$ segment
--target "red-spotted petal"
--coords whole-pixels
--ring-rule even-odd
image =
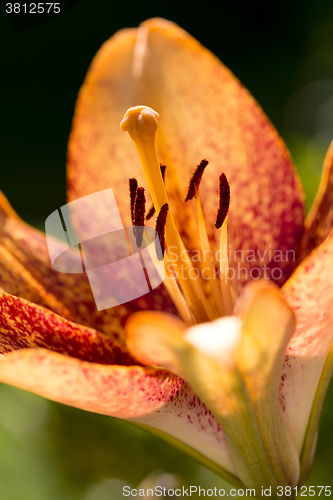
[[[129,354],[126,348],[119,340],[113,339],[93,329],[71,322],[49,310],[20,298],[4,293],[0,293],[0,353],[4,355],[13,351],[32,348],[43,348],[82,360],[92,362],[104,364],[119,364],[128,365],[133,364],[133,359]]]
[[[281,273],[276,271],[274,277],[281,285],[294,269],[294,259],[279,258],[279,262],[274,262],[275,250],[279,250],[284,257],[287,250],[297,250],[303,230],[303,196],[288,153],[282,141],[258,105],[232,74],[212,54],[176,25],[160,19],[154,19],[144,23],[138,30],[127,30],[120,32],[102,46],[92,64],[80,93],[76,108],[68,154],[69,196],[71,200],[109,186],[113,188],[124,221],[130,221],[127,179],[134,176],[138,178],[139,184],[147,187],[133,146],[119,128],[119,123],[128,107],[144,104],[153,107],[160,115],[157,144],[161,161],[167,165],[166,184],[171,200],[171,207],[188,248],[194,247],[197,235],[193,205],[183,203],[189,178],[195,165],[204,157],[210,162],[200,187],[209,236],[217,242],[219,237],[213,227],[218,200],[218,176],[221,171],[225,172],[231,184],[231,201],[229,221],[229,236],[232,249],[243,249],[244,254],[238,253],[232,267],[243,267],[239,277],[242,282],[250,280],[249,271],[252,267],[262,269],[264,265],[281,268]],[[248,250],[258,251],[254,262],[246,259]]]
[[[101,311],[97,310],[89,282],[86,274],[70,274],[57,272],[52,267],[47,247],[45,234],[24,223],[15,213],[2,193],[0,199],[0,287],[6,292],[23,298],[47,308],[66,318],[102,331],[116,339],[123,336],[123,331],[126,320],[131,312],[143,309],[161,309],[165,308],[175,313],[175,309],[168,295],[165,291],[163,285],[158,287],[149,294],[129,303]]]
[[[96,331],[68,321],[52,312],[19,298],[6,294],[0,294],[0,381],[7,383],[63,403],[87,410],[125,418],[131,418],[144,415],[162,406],[179,388],[181,381],[164,370],[157,370],[134,365],[135,362],[123,345]]]
[[[283,292],[288,304],[294,311],[296,318],[296,330],[287,348],[281,376],[280,393],[280,400],[291,431],[299,451],[301,451],[310,414],[317,389],[329,351],[333,342],[333,289],[332,285],[333,273],[333,232],[331,231],[329,238],[308,256],[297,269],[293,275],[283,287]]]

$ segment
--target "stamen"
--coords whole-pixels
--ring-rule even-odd
[[[154,205],[152,205],[148,212],[146,216],[146,221],[152,218],[155,213],[155,209]]]
[[[163,181],[165,182],[165,175],[166,165],[164,165],[160,164],[160,168],[162,176]]]
[[[201,205],[200,200],[199,194],[197,192],[196,201],[196,205],[198,221],[200,244],[203,255],[203,263],[207,272],[206,277],[209,283],[210,288],[214,304],[216,309],[219,316],[223,316],[225,312],[224,310],[220,286],[216,279],[216,274],[215,272],[213,259],[211,258],[213,254],[211,250],[208,237],[205,223]]]
[[[145,194],[145,190],[142,186],[137,189],[134,210],[134,234],[136,238],[136,244],[139,249],[142,244],[143,234],[144,230],[145,214],[145,207],[146,201]]]
[[[183,319],[188,325],[193,325],[197,323],[185,299],[180,290],[176,280],[170,268],[170,262],[168,259],[165,266],[166,276],[163,282],[175,305],[179,313]]]
[[[205,275],[204,277],[206,281],[205,286],[209,287],[210,292],[213,303],[213,307],[210,311],[210,316],[214,317],[222,316],[224,312],[220,287],[216,279],[216,275],[214,269],[214,265],[208,237],[199,196],[199,186],[205,169],[208,164],[208,160],[202,160],[195,170],[190,179],[188,191],[185,201],[189,201],[195,196],[196,200],[196,204],[198,223],[200,244],[203,260],[201,267],[202,269],[202,275],[205,271]]]
[[[215,227],[217,229],[221,228],[224,221],[227,215],[229,210],[230,200],[230,187],[226,175],[222,173],[219,178],[219,205],[216,217]]]
[[[163,261],[166,246],[165,243],[165,229],[168,211],[170,206],[166,203],[162,207],[156,221],[155,231],[159,239],[160,246],[159,246],[155,235],[155,244],[156,254],[159,261]]]
[[[188,190],[185,200],[185,202],[191,200],[196,194],[198,190],[202,177],[203,173],[205,169],[208,164],[207,160],[203,159],[198,166],[197,166],[190,179]]]
[[[229,210],[230,200],[230,187],[226,176],[223,172],[219,178],[219,207],[217,213],[215,225],[217,229],[221,228],[220,249],[220,265],[221,289],[225,311],[226,315],[231,315],[233,311],[233,301],[231,293],[231,288],[229,278],[228,246],[227,233],[227,215]]]
[[[159,115],[152,109],[146,106],[138,106],[131,108],[126,112],[120,125],[123,131],[127,131],[131,137],[136,147],[146,178],[156,211],[159,211],[164,204],[169,202],[163,181],[156,150],[155,137],[158,124]],[[193,313],[199,322],[203,322],[209,320],[209,314],[203,304],[205,297],[196,280],[191,279],[190,272],[193,268],[192,263],[188,255],[182,256],[182,242],[178,232],[171,211],[166,221],[165,236],[168,247],[173,247],[175,251],[176,260],[174,264],[180,284]]]
[[[233,302],[229,277],[229,270],[228,251],[227,228],[227,218],[223,221],[221,232],[220,247],[220,257],[221,255],[220,264],[221,288],[225,313],[228,315],[232,315],[233,311]]]
[[[154,205],[152,205],[148,212],[146,216],[146,221],[151,219],[155,213],[155,209]]]
[[[155,208],[153,204],[146,215],[146,220],[148,220],[153,216],[155,212]],[[166,166],[161,164],[160,163],[160,168],[162,176],[163,182],[165,182],[165,172]]]
[[[134,209],[136,196],[137,192],[138,184],[137,180],[134,178],[133,178],[129,179],[129,181],[130,199],[131,215],[132,222],[134,225]]]

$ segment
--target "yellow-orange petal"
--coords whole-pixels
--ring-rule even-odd
[[[68,154],[69,198],[73,199],[107,187],[113,187],[124,221],[131,219],[126,195],[128,178],[137,176],[140,185],[146,186],[135,150],[118,127],[125,110],[132,106],[145,104],[156,110],[160,116],[157,145],[161,161],[167,165],[167,184],[173,212],[183,236],[193,224],[195,208],[182,202],[193,166],[204,157],[210,161],[210,167],[200,187],[210,238],[218,243],[213,226],[218,200],[217,178],[221,170],[226,173],[231,185],[231,198],[229,236],[232,247],[246,252],[241,263],[239,252],[236,260],[248,271],[240,271],[240,281],[248,281],[251,267],[262,269],[264,265],[282,268],[282,274],[276,272],[277,282],[282,283],[291,273],[294,266],[293,258],[273,263],[274,250],[285,251],[298,248],[303,228],[303,196],[289,155],[282,141],[258,105],[235,77],[208,51],[189,35],[174,24],[160,19],[152,19],[142,24],[138,30],[122,31],[105,43],[95,57],[80,93],[76,108]],[[263,258],[258,255],[255,263],[246,260],[247,249],[259,251]]]
[[[95,363],[83,361],[44,349],[25,349],[8,354],[0,359],[0,381],[20,388],[50,399],[59,402],[85,410],[126,419],[142,416],[159,408],[176,392],[180,384],[179,379],[162,370],[157,370],[136,366],[103,365]]]
[[[16,297],[3,293],[0,297],[0,381],[27,390],[56,401],[90,411],[101,413],[121,418],[129,419],[159,435],[175,446],[182,449],[218,473],[222,472],[235,486],[242,486],[234,476],[234,470],[228,451],[223,431],[218,421],[185,383],[165,370],[139,366],[137,362],[132,358],[124,345],[94,330],[71,322],[41,307]]]
[[[333,342],[333,230],[328,238],[304,260],[284,286],[283,291],[284,297],[295,314],[296,320],[296,330],[288,345],[282,369],[280,388],[280,398],[284,413],[298,449],[301,453],[308,422],[319,381],[323,375],[323,368]]]
[[[243,486],[234,474],[234,470],[226,445],[224,434],[219,423],[188,386],[177,377],[164,370],[135,366],[104,365],[83,361],[44,349],[33,349],[29,348],[11,353],[4,357],[0,355],[0,381],[4,382],[58,402],[89,411],[129,420],[135,424],[153,433],[202,462],[217,473],[222,475],[238,488]]]
[[[116,339],[122,337],[126,320],[131,312],[143,309],[160,309],[164,307],[171,312],[176,312],[171,300],[165,291],[163,285],[153,290],[150,294],[124,305],[101,311],[97,310],[89,282],[86,273],[70,274],[57,272],[52,267],[47,247],[45,234],[22,221],[14,212],[5,196],[1,192],[0,201],[0,287],[9,294],[15,295],[47,308],[66,318],[102,331]]]
[[[113,340],[97,331],[71,322],[41,307],[16,297],[3,293],[0,297],[0,381],[66,404],[91,411],[126,418],[142,416],[161,407],[180,387],[182,381],[163,370],[156,370],[135,365],[135,362],[121,342]]]
[[[333,141],[332,141],[326,155],[323,167],[321,181],[314,201],[310,211],[305,221],[305,225],[304,234],[302,240],[299,261],[303,260],[309,253],[321,243],[322,243],[329,234],[333,225]]]

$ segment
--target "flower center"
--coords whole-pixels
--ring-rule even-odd
[[[199,195],[199,186],[205,169],[208,164],[208,160],[202,160],[195,170],[191,177],[185,202],[195,199],[199,231],[198,246],[203,257],[201,273],[196,273],[190,258],[176,227],[172,213],[169,209],[169,203],[164,181],[165,166],[160,165],[157,154],[155,137],[158,125],[159,114],[147,106],[138,106],[128,109],[121,123],[122,130],[129,133],[137,149],[153,202],[153,206],[149,211],[146,219],[150,219],[156,211],[157,215],[156,229],[161,245],[157,256],[159,260],[163,260],[166,272],[165,285],[183,319],[189,324],[193,324],[215,319],[220,316],[233,314],[233,302],[228,272],[227,214],[229,209],[230,197],[230,188],[225,174],[220,174],[219,185],[219,204],[216,219],[215,227],[221,231],[219,258],[219,270],[216,269],[216,264],[209,243]],[[132,221],[135,226],[140,226],[144,224],[145,203],[144,188],[138,187],[136,179],[130,179],[130,202]],[[168,248],[173,249],[172,258]],[[136,239],[140,241],[140,232]]]

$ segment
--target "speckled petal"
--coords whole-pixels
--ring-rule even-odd
[[[256,466],[255,454],[249,434],[249,427],[251,430],[251,404],[246,394],[246,388],[232,358],[226,367],[217,365],[216,359],[212,361],[210,357],[201,352],[184,338],[187,332],[185,325],[174,317],[163,313],[145,312],[140,312],[131,316],[126,326],[126,337],[130,351],[142,362],[156,364],[172,371],[182,377],[190,384],[194,391],[213,413],[222,425],[225,433],[226,443],[238,477],[245,485],[253,487],[255,483],[255,476],[264,481],[260,468]],[[243,423],[242,430],[237,429],[237,423],[240,419]],[[254,475],[249,469],[251,463],[256,470]],[[209,324],[205,324],[201,327],[207,329]],[[236,429],[236,434],[232,431]]]
[[[189,35],[174,24],[160,19],[145,21],[138,30],[126,30],[117,34],[104,44],[94,59],[78,98],[68,153],[69,197],[74,199],[109,186],[114,189],[123,220],[130,222],[128,179],[133,176],[138,178],[139,184],[147,187],[134,147],[118,125],[128,107],[144,104],[153,107],[160,115],[157,143],[160,159],[166,166],[166,184],[171,200],[171,207],[188,249],[194,248],[197,235],[194,203],[184,203],[189,178],[195,166],[204,157],[210,162],[200,187],[209,236],[218,243],[218,233],[213,227],[218,200],[218,176],[221,171],[225,172],[231,184],[231,203],[229,221],[229,238],[233,249],[244,249],[245,255],[237,254],[236,259],[242,269],[239,278],[244,282],[250,279],[249,270],[254,267],[282,268],[282,273],[276,271],[273,276],[281,285],[294,269],[294,259],[285,259],[285,251],[298,249],[303,229],[303,195],[289,155],[282,141],[258,105],[240,83],[221,62]],[[249,262],[246,258],[249,249],[257,251],[256,262]],[[275,249],[284,257],[277,262],[273,261]],[[235,261],[232,266],[238,268]]]
[[[319,383],[317,389],[308,423],[304,442],[301,455],[301,475],[299,484],[303,484],[309,474],[313,461],[315,453],[318,436],[321,414],[326,394],[333,372],[333,344],[332,344],[324,365]]]
[[[301,452],[308,422],[320,378],[323,374],[323,370],[328,354],[333,342],[333,234],[331,230],[329,237],[303,261],[293,275],[283,287],[283,292],[287,302],[294,311],[296,318],[296,330],[288,346],[282,370],[280,389],[280,398],[286,418],[299,452]]]
[[[266,317],[261,321],[257,309],[263,306],[261,298],[255,296],[243,325],[241,320],[235,317],[223,318],[210,323],[197,325],[188,329],[178,320],[162,313],[142,312],[131,316],[126,327],[127,340],[129,348],[140,361],[159,365],[172,371],[186,380],[223,426],[227,444],[237,475],[247,487],[258,487],[258,485],[296,485],[299,473],[299,459],[290,436],[288,441],[288,430],[282,416],[275,413],[279,408],[278,396],[271,410],[274,415],[270,414],[270,408],[262,399],[268,398],[272,404],[273,398],[261,378],[258,365],[259,359],[263,354],[262,350],[253,357],[255,366],[250,367],[250,360],[244,362],[242,347],[250,347],[249,337],[253,337],[253,344],[260,342],[257,332],[252,331],[253,327],[261,328],[265,334],[272,331],[272,325]],[[266,352],[268,360],[265,374],[269,386],[275,364],[275,351],[279,352],[278,345],[271,353]],[[281,446],[276,446],[276,435],[267,430],[263,421],[265,417],[272,423],[278,424],[281,435]],[[290,310],[283,304],[289,316],[282,314],[281,332],[289,328]],[[278,297],[278,306],[274,305],[280,312],[282,299]],[[260,401],[255,400],[259,394]],[[273,307],[270,301],[268,308]],[[258,373],[256,378],[252,372]]]
[[[16,297],[3,293],[0,298],[0,381],[19,387],[56,401],[80,408],[121,418],[130,419],[138,425],[160,436],[219,473],[223,472],[224,476],[236,486],[241,484],[234,475],[234,470],[228,451],[224,434],[219,422],[185,383],[177,377],[164,370],[141,366],[132,357],[123,345],[96,331],[71,322],[41,307]]]
[[[103,332],[116,339],[123,336],[125,322],[131,312],[143,309],[165,309],[175,313],[175,309],[163,286],[158,287],[149,294],[127,304],[101,311],[97,310],[88,279],[86,274],[69,274],[57,272],[52,268],[46,242],[45,234],[24,223],[15,213],[2,193],[0,197],[0,287],[6,292],[23,298],[47,308],[66,318],[91,327]]]
[[[313,204],[305,222],[305,229],[301,244],[300,261],[304,259],[309,253],[321,243],[322,243],[329,234],[333,225],[333,140],[327,153],[324,163],[321,180],[317,194]]]
[[[96,331],[68,321],[49,311],[22,299],[5,294],[0,294],[0,381],[35,393],[56,401],[87,410],[123,418],[131,418],[145,415],[161,407],[180,387],[181,381],[164,370],[157,370],[134,365],[133,359],[121,344]]]
[[[187,383],[183,382],[177,393],[162,407],[143,417],[135,417],[130,420],[142,425],[150,431],[191,456],[224,478],[230,483],[239,487],[244,486],[236,475],[236,470],[231,458],[227,444],[225,434],[219,421],[194,392]]]
[[[126,419],[147,414],[162,406],[176,392],[180,381],[165,371],[133,366],[104,365],[93,363],[85,362],[44,349],[25,349],[0,357],[0,380],[5,383],[10,384],[39,395],[71,406],[90,411]]]
[[[10,384],[55,401],[89,411],[126,419],[160,437],[204,464],[218,474],[222,474],[235,486],[241,487],[242,483],[235,476],[226,445],[224,434],[219,423],[188,386],[175,376],[164,370],[134,366],[103,365],[95,363],[82,361],[44,349],[23,349],[0,357],[0,381]]]
[[[128,365],[133,364],[133,359],[124,345],[119,340],[113,339],[93,329],[71,322],[49,310],[20,298],[6,293],[0,293],[0,353],[4,354],[18,350],[32,348],[44,348],[82,360],[104,364],[121,364]]]

